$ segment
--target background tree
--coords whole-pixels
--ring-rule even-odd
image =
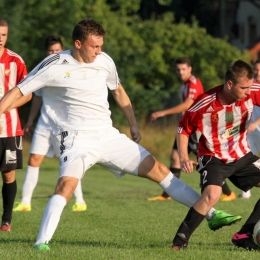
[[[174,60],[180,56],[189,56],[193,62],[193,73],[201,79],[206,89],[222,83],[225,71],[228,65],[238,57],[249,62],[249,57],[246,52],[242,52],[230,45],[226,40],[214,38],[208,34],[204,28],[200,27],[198,21],[190,16],[192,12],[182,4],[187,1],[156,0],[134,0],[130,1],[118,0],[91,0],[87,1],[81,0],[72,0],[68,1],[58,0],[47,0],[43,1],[29,0],[2,0],[0,4],[1,16],[8,20],[10,31],[7,46],[22,56],[26,62],[30,71],[44,56],[44,41],[46,36],[50,34],[57,34],[61,36],[66,50],[72,46],[71,34],[74,24],[85,17],[91,17],[101,23],[108,30],[103,49],[113,58],[117,66],[121,82],[126,89],[132,101],[139,123],[148,115],[150,111],[157,110],[176,102],[176,94],[181,83],[178,79],[175,72]],[[117,125],[125,124],[122,114],[111,98],[112,115]],[[182,20],[180,16],[180,10],[186,10],[185,18]],[[21,116],[23,121],[27,119],[27,111]],[[149,3],[151,11],[146,8]],[[200,4],[204,1],[193,1]],[[22,109],[28,109],[29,105]]]

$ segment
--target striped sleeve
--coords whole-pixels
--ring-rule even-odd
[[[60,58],[60,54],[54,54],[47,57],[30,72],[27,77],[18,84],[18,88],[19,88],[23,95],[27,95],[45,86],[48,81],[50,81],[49,73],[49,69],[58,62]]]

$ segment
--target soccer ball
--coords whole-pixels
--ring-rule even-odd
[[[253,234],[254,239],[257,245],[260,246],[260,219],[255,225],[254,227]]]

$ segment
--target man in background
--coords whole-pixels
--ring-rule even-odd
[[[15,175],[16,169],[22,169],[22,138],[23,132],[21,125],[17,108],[30,100],[32,95],[31,94],[26,97],[22,97],[17,100],[12,109],[8,111],[0,116],[0,169],[3,181],[2,192],[3,212],[0,230],[9,232],[11,230],[12,210],[17,190],[16,176]],[[16,86],[27,74],[26,66],[23,60],[19,55],[5,47],[8,36],[8,24],[6,20],[0,17],[0,100],[8,91]]]

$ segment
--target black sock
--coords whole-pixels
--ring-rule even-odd
[[[184,220],[180,226],[173,240],[173,244],[179,246],[185,244],[183,243],[188,243],[188,241],[190,237],[195,230],[200,224],[203,220],[205,216],[204,216],[196,211],[193,207],[191,207],[186,216]]]
[[[17,185],[16,180],[12,183],[8,183],[10,184],[4,183],[3,182],[2,191],[3,209],[2,222],[6,222],[11,223],[13,206],[14,206],[14,202],[17,190]]]
[[[241,234],[243,234],[248,233],[253,234],[253,230],[256,223],[259,219],[260,213],[260,198],[255,205],[255,206],[251,214],[247,220],[238,233]]]
[[[226,182],[222,185],[222,190],[223,194],[227,195],[228,197],[231,193],[231,191],[229,187]]]
[[[181,169],[179,168],[172,168],[171,166],[170,170],[175,177],[179,178],[180,177]],[[161,196],[165,197],[165,198],[169,197],[169,196],[164,190]]]

